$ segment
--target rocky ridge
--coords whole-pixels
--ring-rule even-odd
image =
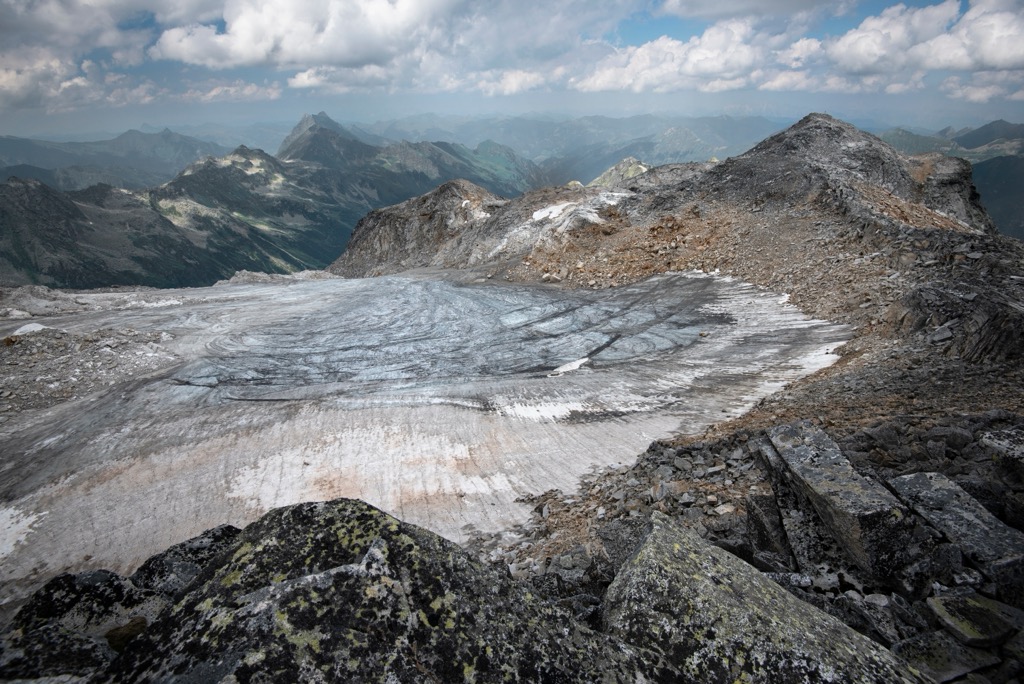
[[[535,281],[570,287],[607,287],[675,269],[717,270],[787,294],[808,313],[858,326],[839,363],[771,396],[746,415],[696,435],[653,444],[633,465],[592,475],[574,492],[553,492],[534,498],[535,516],[517,529],[473,540],[467,553],[353,501],[281,508],[187,565],[184,578],[161,590],[144,577],[97,575],[58,578],[36,595],[5,635],[0,665],[10,677],[71,674],[118,681],[179,678],[344,677],[358,681],[734,681],[913,681],[1016,682],[1024,673],[1022,497],[1024,493],[1024,379],[1020,362],[1024,249],[995,234],[972,193],[968,167],[954,159],[907,159],[873,138],[829,117],[813,115],[742,156],[722,163],[658,167],[613,190],[572,187],[539,191],[508,202],[461,182],[365,218],[334,272],[365,275],[420,266],[465,268],[469,277]],[[179,567],[161,555],[143,567]],[[96,615],[96,590],[113,610]],[[171,559],[193,558],[176,547]]]
[[[371,209],[405,200],[452,178],[465,177],[507,196],[545,183],[538,167],[497,143],[485,142],[472,149],[449,143],[390,143],[385,146],[364,142],[322,114],[302,120],[277,156],[243,146],[221,156],[208,156],[189,164],[169,181],[155,187],[131,191],[99,184],[74,192],[61,192],[38,180],[11,177],[0,184],[0,284],[11,286],[30,284],[71,288],[92,288],[119,285],[178,287],[209,285],[240,270],[287,273],[326,266],[343,251],[355,222]]]

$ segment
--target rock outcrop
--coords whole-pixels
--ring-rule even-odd
[[[607,594],[600,629],[594,630],[573,611],[586,600],[565,601],[511,578],[504,568],[481,564],[454,544],[357,501],[339,500],[276,509],[242,531],[221,527],[149,560],[131,579],[100,571],[58,577],[37,593],[1,640],[0,675],[6,678],[75,675],[102,681],[236,680],[241,681],[324,681],[720,682],[924,682],[899,658],[792,595],[745,563],[658,514],[638,549],[621,567]]]
[[[858,634],[843,623],[791,595],[775,582],[767,582],[755,569],[720,548],[709,545],[694,532],[676,524],[662,513],[652,514],[652,530],[621,569],[607,591],[604,609],[609,631],[633,644],[659,649],[671,663],[694,681],[724,684],[737,681],[759,681],[779,684],[825,682],[921,682],[925,681],[883,647]]]

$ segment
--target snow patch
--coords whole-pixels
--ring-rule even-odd
[[[498,407],[498,413],[504,416],[532,420],[539,422],[546,421],[556,421],[566,418],[572,414],[586,411],[587,407],[581,402],[540,402],[527,404],[516,403]]]
[[[13,334],[13,336],[19,336],[34,333],[49,328],[49,326],[42,325],[38,323],[29,323],[18,328]]]
[[[14,508],[0,507],[0,561],[13,553],[17,545],[23,543],[32,530],[33,525],[45,516],[47,512],[37,513],[26,513]]]
[[[554,205],[535,211],[532,215],[532,220],[537,221],[555,218],[565,212],[566,209],[571,206],[575,206],[575,203],[569,202]]]
[[[548,374],[548,377],[556,377],[578,369],[585,364],[589,362],[589,357],[586,357],[570,362],[558,367]]]

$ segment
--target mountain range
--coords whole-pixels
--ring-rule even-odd
[[[286,140],[277,157],[243,146],[223,156],[208,156],[188,166],[169,182],[149,189],[129,190],[103,184],[64,193],[38,180],[11,178],[0,186],[0,283],[11,285],[31,283],[80,288],[119,285],[181,286],[209,284],[243,270],[283,273],[326,266],[341,253],[356,222],[370,209],[395,203],[424,192],[449,178],[466,177],[497,193],[512,195],[544,183],[545,177],[535,165],[495,142],[483,142],[474,149],[451,143],[400,143],[384,146],[366,143],[323,114],[305,117]]]
[[[635,159],[645,169],[669,163],[700,162],[736,156],[779,128],[779,123],[763,118],[584,117],[570,120],[518,117],[483,119],[423,116],[371,125],[341,125],[323,113],[305,116],[282,141],[275,156],[243,145],[231,152],[216,144],[164,130],[156,134],[131,131],[107,141],[76,144],[0,137],[0,174],[13,177],[0,186],[0,285],[34,283],[78,288],[117,285],[179,286],[209,284],[240,270],[283,272],[326,267],[343,251],[357,222],[369,211],[399,203],[453,179],[465,179],[502,198],[575,180],[588,182],[625,159]],[[1024,223],[1019,210],[1024,197],[1024,126],[999,120],[976,129],[946,130],[929,137],[894,128],[880,137],[907,154],[937,152],[972,159],[980,197],[1001,231],[1024,239]]]
[[[0,136],[0,179],[15,176],[40,180],[59,190],[78,190],[100,183],[132,189],[140,189],[169,181],[189,164],[207,156],[220,156],[230,151],[227,147],[187,136],[165,129],[156,133],[144,133],[136,130],[128,131],[110,140],[91,142],[57,142]]]

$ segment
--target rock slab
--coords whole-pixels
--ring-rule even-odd
[[[681,670],[688,679],[705,683],[768,682],[775,684],[829,682],[927,682],[886,649],[859,634],[836,619],[804,603],[736,557],[712,545],[660,513],[653,514],[651,531],[633,556],[623,565],[607,592],[603,614],[610,634],[635,645],[643,644],[660,650],[671,664]]]
[[[821,429],[798,423],[771,428],[768,432],[769,439],[787,469],[790,481],[811,504],[831,534],[858,567],[873,576],[881,578],[889,577],[903,566],[912,531],[912,522],[908,510],[882,485],[859,474],[832,439]]]
[[[996,585],[1000,600],[1017,607],[1024,607],[1024,534],[1003,523],[958,485],[941,473],[915,473],[894,478],[890,482],[895,491],[920,515],[952,541],[963,549],[968,558]]]

